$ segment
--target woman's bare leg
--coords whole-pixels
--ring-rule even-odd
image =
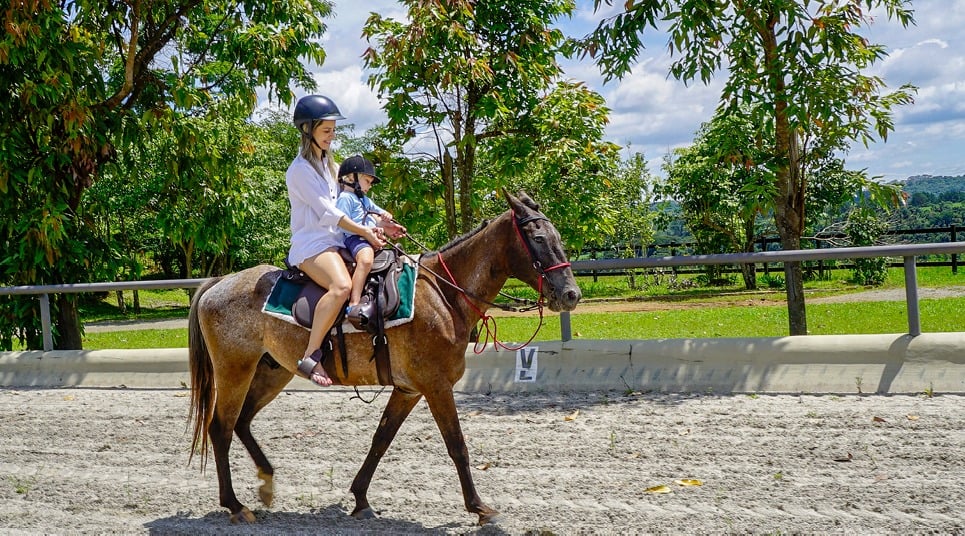
[[[325,335],[330,330],[342,307],[351,292],[352,281],[341,257],[334,248],[323,252],[302,262],[298,267],[327,291],[317,303],[313,313],[313,321],[308,344],[303,357],[309,357],[321,346]],[[312,371],[312,381],[323,386],[331,385],[332,381],[319,361]]]

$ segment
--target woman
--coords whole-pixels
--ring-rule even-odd
[[[297,267],[327,291],[315,307],[308,345],[297,365],[298,370],[319,386],[331,386],[332,380],[321,364],[322,356],[321,345],[350,294],[352,279],[337,249],[343,245],[342,229],[361,236],[377,250],[385,245],[381,228],[365,227],[354,222],[335,206],[340,189],[336,181],[337,169],[329,148],[335,136],[335,121],[344,119],[333,101],[322,95],[308,95],[297,101],[293,116],[294,125],[300,132],[301,140],[299,153],[286,172],[286,180],[291,208],[291,247],[289,253],[289,262]]]

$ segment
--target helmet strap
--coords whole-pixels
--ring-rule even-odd
[[[365,194],[361,187],[359,180],[358,173],[353,173],[354,181],[354,189],[355,193],[359,199],[363,198]]]
[[[303,123],[303,128],[304,130],[304,125],[309,125],[308,131],[306,132],[303,130],[303,134],[304,134],[310,137],[312,145],[317,148],[321,151],[321,157],[324,159],[328,152],[323,148],[320,145],[316,140],[314,136],[314,132],[315,128],[320,122],[319,120],[313,120],[309,123]]]

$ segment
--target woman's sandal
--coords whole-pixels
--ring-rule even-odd
[[[320,348],[313,352],[310,356],[304,357],[297,362],[297,369],[308,379],[317,385],[324,387],[332,386],[333,382],[321,365],[322,355]]]

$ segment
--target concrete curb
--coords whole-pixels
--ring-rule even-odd
[[[479,392],[632,390],[637,391],[739,393],[924,393],[965,393],[965,332],[924,334],[914,337],[904,334],[748,338],[585,341],[548,341],[536,343],[518,352],[488,349],[477,356],[470,345],[466,352],[467,364],[466,374],[455,387],[456,391]],[[189,385],[187,349],[167,349],[28,352],[0,352],[0,387],[88,387],[177,388]],[[295,380],[289,389],[314,389],[307,381]]]

